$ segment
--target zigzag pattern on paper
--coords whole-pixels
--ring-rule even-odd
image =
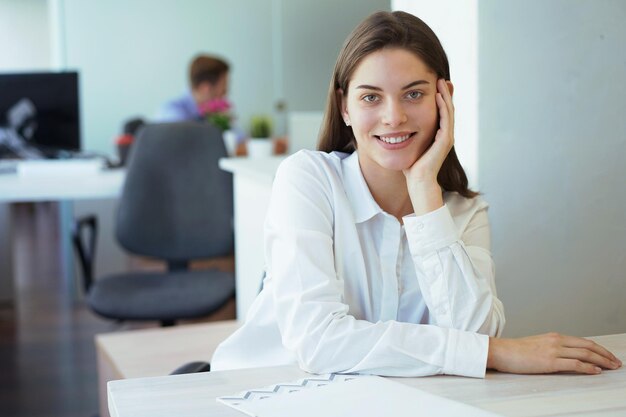
[[[222,402],[227,405],[236,406],[245,401],[252,401],[266,399],[278,394],[298,392],[303,389],[315,388],[327,385],[332,383],[349,381],[358,377],[356,374],[339,374],[333,373],[331,374],[317,375],[314,377],[306,378],[293,382],[283,383],[259,389],[254,389],[242,392],[234,396],[229,396],[219,397],[218,401]]]

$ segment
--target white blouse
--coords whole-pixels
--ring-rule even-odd
[[[489,335],[496,336],[501,333],[505,322],[502,304],[496,295],[486,203],[480,198],[467,199],[455,193],[444,193],[444,207],[421,216],[410,215],[403,218],[404,226],[393,216],[383,211],[374,200],[362,175],[357,153],[300,151],[283,162],[277,171],[265,225],[265,256],[267,273],[263,289],[250,308],[244,325],[217,348],[212,360],[212,370],[294,364],[311,373],[353,372],[392,376],[416,376],[442,374],[485,377]]]

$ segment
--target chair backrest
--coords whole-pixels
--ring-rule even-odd
[[[233,200],[232,175],[218,168],[218,159],[227,156],[221,132],[213,126],[198,122],[149,124],[142,128],[132,148],[116,221],[116,235],[121,245],[130,252],[176,262],[227,255],[232,252],[234,246],[233,225]]]

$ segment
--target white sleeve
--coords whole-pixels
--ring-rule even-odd
[[[267,267],[274,300],[275,314],[284,347],[295,354],[301,368],[312,373],[345,372],[356,372],[390,376],[418,376],[444,373],[484,378],[488,345],[486,336],[454,329],[430,325],[421,325],[391,321],[374,323],[357,319],[349,314],[349,308],[344,301],[344,281],[336,273],[333,246],[334,203],[327,171],[307,158],[292,158],[283,164],[276,174],[266,225],[265,245]]]
[[[490,233],[486,204],[477,201],[473,204],[478,206],[472,212],[470,220],[462,233],[457,229],[447,205],[421,216],[406,216],[404,220],[410,250],[416,268],[420,287],[431,317],[438,326],[481,333],[492,336],[500,336],[505,322],[503,306],[496,294],[494,275],[494,266],[490,251]]]

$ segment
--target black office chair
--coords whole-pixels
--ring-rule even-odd
[[[94,311],[103,317],[123,321],[159,321],[163,326],[172,325],[178,320],[205,317],[220,309],[234,294],[235,285],[233,273],[216,270],[188,270],[190,260],[230,255],[234,249],[232,175],[218,168],[218,159],[227,155],[220,131],[206,123],[178,123],[150,124],[142,128],[130,153],[126,178],[116,219],[116,238],[125,249],[135,254],[161,259],[167,262],[168,272],[126,272],[94,280],[93,273],[97,231],[97,219],[91,215],[75,221],[73,240],[83,274],[87,302]]]

